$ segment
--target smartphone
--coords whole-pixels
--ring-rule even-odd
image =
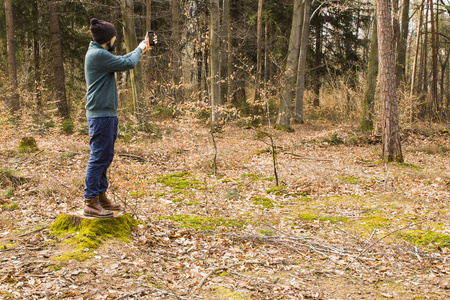
[[[152,31],[148,31],[147,34],[150,47],[151,46],[155,46],[155,43],[153,39],[154,37],[154,32]]]

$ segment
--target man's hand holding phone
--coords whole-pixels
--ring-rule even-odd
[[[148,31],[146,35],[146,36],[145,40],[140,43],[139,46],[142,50],[142,54],[143,53],[150,49],[157,44],[157,37],[154,33],[153,31]]]

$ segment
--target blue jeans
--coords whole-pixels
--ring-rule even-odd
[[[114,147],[117,136],[118,122],[118,117],[103,117],[101,118],[90,118],[88,119],[90,142],[90,158],[87,166],[85,178],[85,198],[89,199],[97,196],[101,193],[106,191],[108,187],[107,174],[107,170],[113,160],[114,154]]]

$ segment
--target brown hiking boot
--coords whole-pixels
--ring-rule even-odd
[[[121,205],[117,203],[112,203],[107,197],[105,192],[99,194],[99,202],[103,209],[113,211],[118,211],[121,209]]]
[[[87,216],[95,217],[100,218],[109,218],[114,216],[113,212],[108,211],[103,208],[100,204],[99,202],[99,198],[97,195],[97,197],[89,199],[85,199],[84,215]]]

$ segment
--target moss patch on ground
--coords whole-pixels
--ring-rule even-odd
[[[75,246],[75,250],[64,254],[56,259],[68,260],[66,259],[75,259],[81,261],[92,257],[93,251],[102,244],[102,240],[107,239],[114,238],[128,243],[131,230],[139,223],[131,215],[125,214],[115,218],[99,219],[83,219],[78,226],[74,226],[69,216],[62,213],[55,221],[51,227],[52,234],[59,237],[72,236],[66,240],[65,243]]]
[[[24,137],[19,143],[18,149],[19,153],[33,153],[39,151],[36,140],[32,137]]]
[[[229,289],[222,286],[217,286],[213,288],[214,299],[251,299],[250,295],[245,295],[242,293],[233,291]]]
[[[6,244],[4,245],[0,245],[0,250],[4,250],[13,248],[16,246],[13,244]]]
[[[171,220],[180,224],[180,228],[192,228],[198,230],[212,230],[217,227],[220,226],[235,228],[239,228],[243,227],[243,225],[247,223],[245,220],[235,219],[228,219],[220,217],[219,218],[207,217],[195,215],[174,215],[176,216],[161,217],[161,219],[166,219]]]
[[[411,230],[404,233],[399,234],[398,237],[403,238],[414,244],[419,246],[423,246],[427,247],[434,246],[434,248],[450,248],[450,235],[428,230]]]
[[[299,214],[299,217],[305,221],[312,221],[316,220],[325,221],[332,223],[348,222],[348,218],[347,217],[343,217],[337,216],[339,217],[329,216],[318,216],[314,214],[306,213],[303,213]]]
[[[266,197],[255,197],[257,198],[252,198],[252,201],[254,205],[260,206],[260,209],[269,208],[273,208],[274,206],[273,201]]]
[[[271,188],[267,190],[266,189],[266,193],[275,193],[277,195],[281,195],[282,193],[280,192],[284,190],[288,187],[284,186],[276,186]]]
[[[185,172],[170,174],[162,176],[157,177],[156,180],[165,186],[173,188],[172,192],[175,194],[183,193],[185,190],[192,189],[201,189],[201,182],[195,179],[190,172],[186,171]]]
[[[13,202],[14,203],[3,204],[1,207],[2,210],[9,211],[13,211],[18,209],[19,207],[17,203]]]

